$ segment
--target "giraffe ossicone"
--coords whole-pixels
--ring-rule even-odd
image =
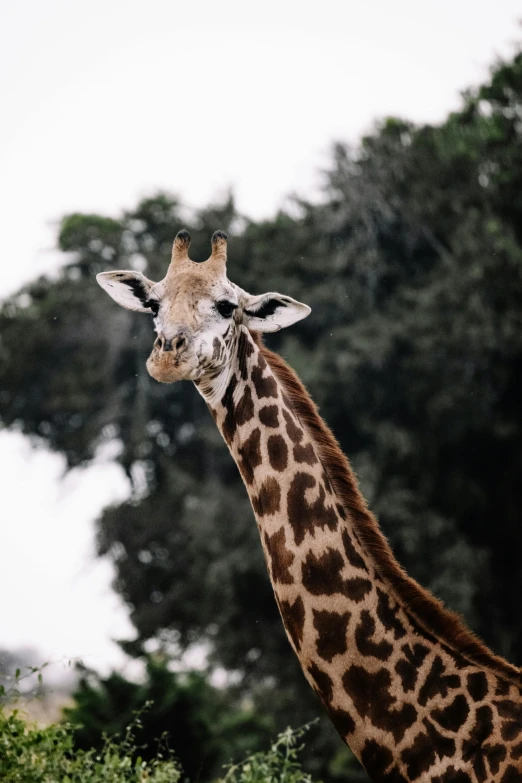
[[[451,612],[401,570],[363,498],[349,463],[296,375],[281,358],[264,347],[259,332],[275,332],[309,315],[310,307],[275,291],[252,296],[226,278],[226,234],[214,233],[210,258],[200,264],[189,259],[189,232],[178,232],[166,277],[157,284],[135,271],[102,272],[96,279],[122,307],[153,315],[157,335],[146,369],[158,381],[192,380],[207,403],[241,473],[257,519],[272,585],[288,637],[309,683],[318,694],[337,729],[374,781],[450,783],[522,783],[522,671],[494,654]]]

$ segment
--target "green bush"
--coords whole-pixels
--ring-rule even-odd
[[[27,723],[18,709],[11,711],[4,705],[0,710],[0,780],[4,783],[178,783],[182,777],[181,768],[161,738],[157,738],[158,748],[156,757],[146,760],[141,757],[135,736],[142,726],[141,713],[135,714],[122,736],[105,737],[101,748],[79,749],[75,747],[75,736],[78,726],[69,722],[41,727]],[[277,737],[267,752],[254,753],[242,762],[227,767],[221,783],[312,783],[311,777],[303,772],[297,760],[298,740],[304,733],[307,727],[293,731],[288,729]],[[9,695],[21,702],[18,690],[14,689]],[[142,712],[146,713],[153,706],[149,702]],[[0,685],[0,696],[6,697],[5,689]]]
[[[68,723],[40,728],[26,724],[17,710],[9,714],[3,709],[0,713],[0,780],[6,783],[176,783],[180,778],[180,769],[172,758],[158,754],[157,758],[147,762],[138,757],[134,760],[136,749],[133,737],[133,726],[131,725],[123,739],[106,739],[102,750],[73,751],[73,725]]]
[[[288,729],[279,735],[268,751],[254,754],[247,758],[239,764],[229,766],[222,783],[312,783],[311,776],[303,772],[297,758],[298,752],[304,746],[297,746],[297,740],[307,731],[308,725],[296,730]]]
[[[170,747],[188,779],[209,781],[218,778],[225,764],[264,748],[277,731],[272,723],[251,705],[234,698],[227,689],[217,688],[210,683],[204,673],[195,671],[175,672],[170,670],[168,660],[147,655],[144,675],[139,682],[132,682],[116,671],[104,677],[82,668],[80,680],[73,694],[74,705],[64,710],[65,720],[77,727],[73,733],[74,749],[102,749],[105,736],[122,736],[136,714],[140,715],[139,725],[135,725],[133,733],[141,758],[147,761],[157,757],[158,736]]]

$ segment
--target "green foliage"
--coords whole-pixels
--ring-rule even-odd
[[[43,692],[42,671],[48,664],[33,666],[33,662],[39,658],[33,649],[27,648],[20,648],[15,651],[11,651],[0,648],[0,705],[21,698],[42,696]]]
[[[60,249],[67,252],[77,252],[79,257],[75,261],[75,268],[87,275],[91,273],[96,266],[100,264],[100,258],[103,262],[116,261],[124,247],[124,227],[122,223],[113,219],[96,215],[87,215],[75,213],[68,216],[62,220],[58,241]],[[103,263],[99,267],[99,272],[103,267]]]
[[[138,683],[127,680],[120,674],[114,672],[105,678],[84,671],[74,695],[75,705],[63,711],[69,722],[77,727],[74,732],[74,747],[85,751],[94,747],[101,752],[105,744],[105,736],[123,735],[128,724],[133,723],[133,736],[141,758],[150,761],[157,757],[159,737],[172,750],[188,778],[207,780],[218,776],[224,764],[250,751],[264,747],[274,729],[270,720],[258,715],[251,708],[234,702],[227,691],[213,687],[202,673],[194,672],[177,673],[170,671],[167,663],[160,658],[148,657],[144,679]],[[132,720],[139,713],[139,720]]]
[[[261,752],[251,755],[238,765],[230,765],[221,783],[265,783],[269,781],[273,783],[313,783],[310,775],[303,772],[297,759],[298,752],[303,749],[296,744],[309,727],[305,726],[296,730],[288,729],[280,735],[267,752]]]
[[[100,783],[176,783],[182,779],[181,769],[168,744],[165,736],[155,740],[156,753],[145,759],[142,746],[143,720],[157,707],[151,703],[145,703],[141,710],[137,710],[119,735],[103,736],[97,747],[78,748],[79,727],[70,722],[39,727],[25,723],[22,711],[0,708],[0,779],[5,783]],[[254,753],[240,763],[227,765],[226,774],[222,778],[221,767],[212,778],[203,775],[200,767],[194,780],[219,780],[223,783],[312,783],[311,776],[303,772],[297,758],[302,747],[297,747],[297,742],[307,730],[306,726],[294,731],[288,729],[278,736],[267,751]],[[180,747],[186,739],[176,734],[173,739]],[[240,722],[235,727],[239,732],[243,728]]]
[[[105,739],[101,749],[75,750],[73,740],[74,727],[70,724],[52,725],[42,728],[27,725],[17,711],[9,713],[0,710],[0,779],[5,783],[109,783],[177,783],[181,775],[177,763],[170,758],[168,751],[147,762],[139,757],[133,734],[134,724],[129,725],[122,739]]]

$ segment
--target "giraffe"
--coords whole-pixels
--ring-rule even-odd
[[[225,232],[214,232],[209,260],[198,264],[189,258],[190,235],[181,230],[174,240],[172,258],[165,278],[157,284],[135,271],[102,272],[96,279],[115,301],[128,309],[152,314],[157,335],[146,369],[160,383],[191,379],[203,397],[239,469],[253,507],[273,589],[288,638],[306,678],[323,703],[335,727],[374,781],[389,783],[420,781],[434,783],[522,783],[522,670],[493,654],[455,615],[405,573],[397,561],[361,493],[349,463],[296,374],[280,357],[263,346],[261,334],[289,326],[310,314],[310,307],[275,292],[252,296],[227,279]]]

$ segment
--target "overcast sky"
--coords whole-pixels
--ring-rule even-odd
[[[5,297],[26,280],[60,263],[54,248],[57,221],[65,212],[86,211],[114,214],[161,188],[179,194],[188,206],[201,206],[233,187],[240,211],[255,218],[272,215],[292,190],[308,195],[318,191],[318,169],[324,165],[333,139],[356,141],[380,116],[397,115],[420,122],[437,122],[459,105],[459,92],[486,79],[489,67],[498,56],[509,56],[522,35],[516,19],[522,16],[521,0],[326,0],[200,1],[152,0],[19,0],[3,5],[0,15],[0,81],[2,116],[0,127],[0,209],[3,253],[0,298]],[[118,659],[109,637],[132,633],[118,599],[110,592],[110,565],[93,560],[93,519],[105,504],[128,491],[120,471],[109,463],[60,479],[64,467],[59,457],[32,451],[21,436],[5,432],[0,437],[3,508],[0,529],[2,619],[0,647],[31,643],[56,659],[82,655],[95,665]]]

